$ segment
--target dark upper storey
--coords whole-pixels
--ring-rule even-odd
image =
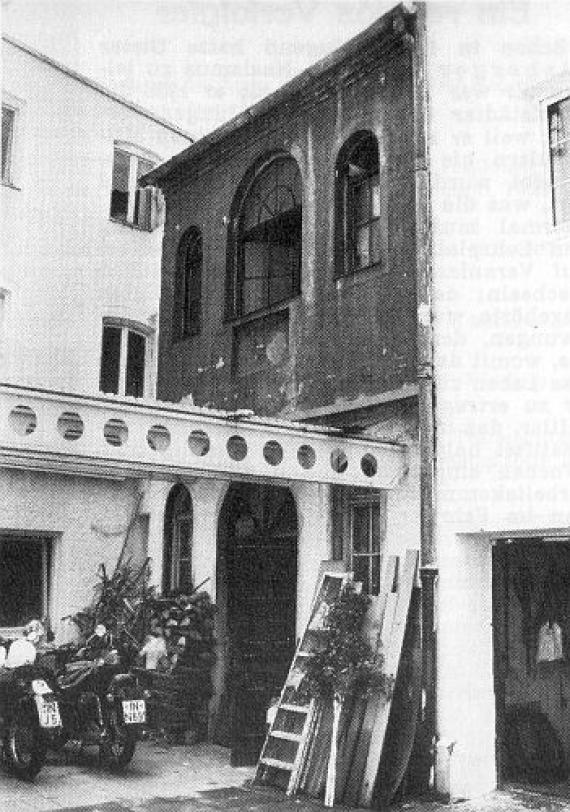
[[[415,220],[413,50],[414,17],[399,6],[354,40],[265,100],[195,144],[150,174],[147,181],[161,184],[167,201],[162,271],[158,398],[176,401],[191,393],[196,404],[228,409],[251,408],[261,414],[307,412],[396,390],[416,380]]]

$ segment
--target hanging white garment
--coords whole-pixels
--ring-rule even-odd
[[[539,629],[538,639],[537,662],[550,662],[564,659],[562,633],[560,625],[556,622],[545,622]]]

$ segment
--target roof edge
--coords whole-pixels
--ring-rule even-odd
[[[301,90],[312,81],[341,64],[360,48],[368,45],[379,35],[386,32],[390,23],[400,17],[409,17],[415,15],[417,3],[402,0],[387,11],[369,26],[342,45],[319,60],[275,90],[209,133],[194,142],[182,151],[151,171],[141,179],[142,185],[163,185],[162,182],[177,169],[188,161],[192,161],[254,119],[269,111]]]
[[[166,128],[186,138],[193,144],[195,139],[187,132],[175,124],[161,117],[87,77],[15,38],[11,35],[3,33],[1,38],[9,44],[25,52],[35,58],[66,74],[71,78],[89,87],[99,93]]]

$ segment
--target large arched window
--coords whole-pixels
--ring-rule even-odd
[[[166,505],[164,525],[164,547],[162,587],[165,594],[172,592],[188,592],[193,588],[192,563],[193,511],[191,496],[184,485],[176,485],[170,493]]]
[[[300,174],[296,161],[290,156],[279,156],[268,163],[257,173],[242,200],[235,221],[236,226],[234,264],[228,303],[228,315],[239,317],[270,308],[299,294],[300,286],[302,227],[302,187]]]
[[[202,290],[202,238],[200,229],[193,227],[188,229],[180,240],[177,257],[177,278],[174,308],[175,317],[174,334],[176,338],[181,339],[199,334],[201,328]]]
[[[380,180],[378,143],[376,138],[371,132],[358,132],[344,146],[339,155],[336,171],[336,275],[341,276],[378,265],[383,261],[385,208]]]

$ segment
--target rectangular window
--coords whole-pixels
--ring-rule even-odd
[[[351,206],[353,219],[352,226],[353,252],[352,259],[354,271],[380,262],[380,192],[379,175],[375,174],[358,180],[351,180],[349,199]]]
[[[100,376],[100,390],[106,393],[136,397],[143,397],[145,393],[146,360],[147,348],[147,336],[143,333],[125,326],[104,324],[103,329]]]
[[[141,229],[149,231],[153,229],[153,188],[145,188],[138,185],[141,177],[151,171],[154,163],[119,148],[115,146],[114,155],[110,211],[110,216],[112,220],[135,226]]]
[[[361,582],[365,593],[373,595],[379,595],[381,581],[382,559],[384,550],[386,527],[386,496],[385,492],[339,486],[332,489],[331,498],[332,520],[332,556],[334,560],[344,560],[348,569],[353,572],[355,581]]]
[[[121,347],[121,328],[106,326],[103,329],[102,351],[100,377],[100,391],[107,393],[118,394],[119,390]]]
[[[180,516],[176,518],[174,528],[174,543],[172,567],[172,584],[174,589],[190,589],[192,582],[192,561],[191,557],[192,547],[192,529],[193,525],[191,516]]]
[[[381,548],[381,540],[380,505],[378,501],[369,501],[351,505],[351,524],[352,568],[355,580],[363,583],[363,589],[367,594],[378,595],[380,590]]]
[[[15,110],[3,104],[2,109],[2,183],[12,183],[12,159],[15,116]]]
[[[48,613],[48,601],[51,545],[50,540],[16,536],[0,536],[0,627],[5,628],[21,627],[33,618],[45,618]]]
[[[144,393],[145,359],[146,337],[133,331],[128,331],[126,372],[125,393],[127,396],[142,397]]]
[[[554,225],[570,221],[570,96],[548,106],[549,147],[550,157],[550,169],[553,221]]]
[[[139,187],[140,178],[149,173],[153,168],[153,164],[141,158],[137,160],[136,174],[135,199],[133,220],[141,229],[150,230],[152,226],[151,221],[152,211],[153,191],[151,187]]]

